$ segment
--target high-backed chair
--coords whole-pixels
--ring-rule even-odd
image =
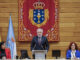
[[[19,58],[24,59],[26,58],[29,59],[31,58],[28,56],[27,50],[21,50],[21,57]]]

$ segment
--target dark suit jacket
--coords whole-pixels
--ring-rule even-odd
[[[38,40],[38,36],[36,36],[32,39],[31,46],[31,50],[48,50],[49,49],[49,45],[48,41],[46,37],[42,36],[41,44],[39,46]]]

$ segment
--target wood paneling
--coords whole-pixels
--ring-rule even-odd
[[[60,7],[63,8],[80,8],[80,2],[60,2]]]
[[[18,3],[18,0],[0,0],[0,3]]]
[[[0,13],[17,13],[18,12],[18,8],[0,8]],[[4,10],[5,10],[5,11],[4,12]]]
[[[66,57],[66,50],[67,50],[70,43],[70,42],[74,42],[73,41],[77,43],[80,48],[80,0],[59,0],[59,5],[60,3],[59,8],[59,23],[60,37],[60,42],[55,43],[57,42],[49,43],[50,47],[49,52],[48,50],[47,58],[55,58],[53,57],[52,56],[52,50],[61,50],[61,57],[64,58]],[[28,50],[28,53],[31,58],[32,56],[32,52],[30,50],[30,44],[32,43],[23,42],[19,42],[18,39],[18,0],[0,0],[0,33],[3,41],[6,41],[7,37],[8,28],[9,20],[10,13],[13,15],[11,16],[12,18],[13,25],[14,29],[15,37],[17,45],[17,50],[19,57],[20,55],[20,50],[24,49]]]
[[[68,37],[68,36],[63,37],[65,36],[61,36],[60,41],[63,42],[74,42],[72,41],[76,42],[80,42],[80,37],[77,36],[76,38],[76,36],[72,37],[74,36],[70,37],[72,36]]]
[[[61,2],[80,2],[80,0],[58,0]]]
[[[9,30],[7,29],[9,28],[5,27],[0,30],[2,32],[7,32]],[[18,32],[18,28],[16,27],[14,27],[14,32]]]
[[[62,13],[66,12],[64,13],[80,13],[80,8],[75,9],[77,8],[73,8],[69,7],[71,8],[60,8],[60,12]]]
[[[18,8],[18,4],[16,3],[8,3],[10,2],[6,3],[1,3],[0,1],[0,8]]]
[[[8,27],[9,23],[0,23],[0,27]],[[18,24],[17,23],[13,23],[13,27],[17,27],[18,29]]]
[[[79,18],[80,17],[80,13],[60,13],[59,17],[60,15],[60,18]]]
[[[63,28],[66,27],[75,27],[75,23],[60,23],[60,28],[63,27]]]
[[[11,14],[12,14],[12,17],[18,17],[18,13],[4,13],[0,13],[0,17],[9,17],[10,15]]]
[[[80,18],[76,18],[72,17],[74,18],[60,18],[60,23],[80,23]]]

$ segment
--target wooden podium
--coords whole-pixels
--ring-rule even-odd
[[[45,55],[47,54],[47,50],[32,50],[32,54],[35,54],[35,59],[45,59]]]

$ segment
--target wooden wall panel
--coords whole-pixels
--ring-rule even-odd
[[[0,8],[0,13],[17,13],[18,12],[18,8]],[[4,12],[4,10],[5,10],[5,11]]]
[[[71,8],[60,8],[60,12],[62,13],[66,12],[64,13],[80,13],[80,8],[75,9],[77,8],[73,8],[69,7]]]
[[[10,15],[11,14],[12,14],[12,17],[18,17],[18,13],[4,13],[0,13],[0,17],[9,17]]]
[[[0,1],[0,8],[18,8],[18,4],[16,3],[8,3],[10,2],[6,3],[1,3]]]
[[[61,2],[73,2],[71,3],[76,2],[80,2],[80,0],[58,0]]]
[[[0,0],[0,3],[18,3],[18,0]]]
[[[59,21],[60,35],[60,42],[57,43],[53,42],[55,43],[50,43],[50,48],[47,55],[48,56],[46,57],[51,59],[55,57],[52,57],[52,50],[61,50],[61,57],[64,58],[66,57],[66,50],[67,50],[70,43],[70,42],[74,42],[73,41],[77,43],[80,48],[80,0],[59,0]],[[18,39],[18,0],[0,0],[0,30],[1,36],[3,41],[6,41],[8,29],[9,20],[10,12],[12,15],[12,20],[14,29],[15,37],[17,45],[17,51],[19,56],[21,55],[20,52],[20,50],[24,49],[28,50],[28,53],[31,58],[32,56],[32,52],[30,50],[30,44],[32,43],[23,42],[19,42]]]
[[[75,23],[58,23],[60,24],[60,28],[63,27],[63,28],[66,27],[75,27]]]
[[[80,23],[80,18],[60,18],[60,23]]]
[[[80,2],[60,2],[60,7],[63,8],[78,8],[79,7],[80,9]]]
[[[0,27],[8,27],[8,24],[10,23],[0,23]],[[13,27],[17,27],[18,29],[18,24],[17,23],[13,23]]]
[[[60,18],[79,18],[80,17],[80,13],[60,13]]]

